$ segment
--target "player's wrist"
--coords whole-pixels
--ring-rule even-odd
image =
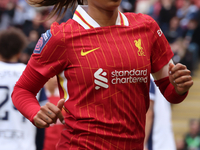
[[[177,88],[176,90],[174,86],[171,82],[170,84],[169,77],[167,77],[156,81],[155,82],[156,84],[159,88],[164,97],[171,103],[176,104],[182,102],[187,96],[188,95],[188,91],[186,92],[180,93],[182,92],[177,92]]]

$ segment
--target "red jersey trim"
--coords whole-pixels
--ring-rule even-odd
[[[121,25],[125,25],[124,19],[120,11],[119,13],[120,19],[120,23]]]

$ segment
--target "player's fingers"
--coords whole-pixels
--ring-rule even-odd
[[[55,123],[57,119],[57,117],[55,113],[53,113],[50,109],[46,111],[46,115],[50,117],[53,121]]]
[[[52,119],[54,123],[56,123],[57,117],[57,112],[60,110],[53,104],[48,102],[46,105],[48,109],[46,109],[44,110],[46,114],[47,115]]]
[[[64,124],[65,122],[64,123],[64,118],[62,112],[61,111],[63,107],[65,101],[64,97],[63,99],[60,99],[57,104],[57,106],[60,110],[60,111],[57,115],[57,116],[62,123]]]
[[[63,98],[59,100],[57,104],[57,107],[61,110],[62,110],[65,100],[64,98]]]
[[[188,68],[184,65],[179,63],[173,66],[171,64],[171,62],[169,68],[170,74],[172,74],[178,71],[179,70],[184,70]]]
[[[175,81],[178,77],[179,78],[183,76],[190,76],[191,72],[190,70],[186,69],[184,70],[179,70],[172,74],[172,77]]]
[[[46,114],[44,111],[40,111],[43,109],[41,107],[41,110],[37,113],[37,117],[41,119],[47,123],[48,124],[49,124],[53,123],[53,119],[51,118],[47,115]]]
[[[172,64],[171,62],[169,65],[169,74],[172,74],[172,71],[171,71],[174,66],[173,62]]]
[[[65,124],[64,117],[61,112],[57,115],[59,119],[62,124]]]
[[[177,83],[177,87],[182,88],[184,88],[186,92],[193,84],[193,80],[189,80],[189,81],[178,84]]]
[[[34,118],[34,123],[38,128],[42,128],[49,127],[49,124],[36,116]]]
[[[184,76],[180,76],[180,77],[175,79],[174,82],[177,84],[181,84],[188,81],[192,80],[192,77],[190,75],[186,75]]]
[[[184,70],[179,70],[173,73],[172,76],[173,80],[175,80],[183,76],[190,76],[191,72],[190,70],[186,69]]]
[[[46,115],[48,115],[53,121],[53,123],[56,123],[57,117],[55,113],[54,113],[50,110],[49,109],[46,113]]]
[[[56,122],[57,118],[57,114],[59,110],[55,105],[49,102],[47,102],[45,106],[43,106],[40,108],[48,117],[52,119],[54,123]]]
[[[51,118],[56,118],[59,113],[61,112],[60,108],[57,108],[59,107],[51,103],[47,103],[45,106],[49,109],[45,109],[44,112],[48,114],[49,114],[49,116],[53,117]],[[49,113],[53,113],[51,115]],[[41,108],[42,108],[42,107],[41,106]],[[50,112],[48,112],[48,111],[49,111]]]

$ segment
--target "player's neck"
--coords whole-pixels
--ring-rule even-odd
[[[102,27],[107,26],[115,25],[116,23],[117,18],[118,14],[118,10],[117,7],[114,11],[110,11],[97,9],[93,7],[88,7],[88,11],[87,12],[90,16],[91,17]]]

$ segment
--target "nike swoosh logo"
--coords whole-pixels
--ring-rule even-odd
[[[86,52],[83,52],[83,50],[81,50],[81,56],[84,56],[100,48],[100,47],[93,49]]]

